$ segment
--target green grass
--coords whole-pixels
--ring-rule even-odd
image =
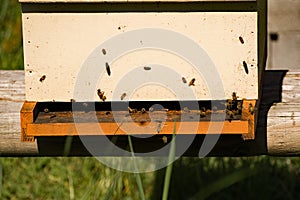
[[[225,158],[206,158],[202,159],[196,158],[181,158],[173,165],[173,173],[170,185],[169,199],[175,200],[188,199],[211,199],[216,200],[247,199],[300,199],[300,181],[299,158],[276,158],[265,156],[255,156],[257,157]],[[160,199],[159,197],[162,192],[162,187],[164,180],[165,169],[158,170],[153,193],[152,199]]]
[[[2,190],[2,195],[1,199],[70,199],[70,197],[77,199],[139,199],[139,193],[134,174],[120,172],[104,166],[94,158],[49,158],[43,157],[41,158],[0,158],[0,164],[3,168]],[[148,173],[146,174],[141,174],[141,179],[145,185],[149,185],[154,179],[154,173]],[[151,187],[148,187],[145,191],[145,198],[150,199]]]
[[[21,10],[20,5],[17,0],[2,0],[0,4],[0,70],[14,69],[14,70],[19,69],[23,69],[23,56],[22,47],[21,16]]]
[[[243,197],[243,199],[299,199],[300,183],[299,158],[272,158],[265,156],[248,158],[206,158],[202,159],[194,158],[181,158],[173,164],[172,176],[170,176],[169,199],[233,199],[239,197]],[[40,158],[0,158],[0,166],[2,166],[3,171],[1,195],[1,199],[129,199],[141,199],[135,174],[125,173],[111,169],[101,164],[94,158],[52,158],[42,157]],[[154,173],[144,173],[140,174],[141,180],[144,189],[145,199],[161,199],[163,192],[163,186],[165,182],[166,168]]]

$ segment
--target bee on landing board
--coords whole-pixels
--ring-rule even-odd
[[[252,116],[254,113],[254,109],[255,109],[253,105],[251,104],[253,103],[250,103],[248,108],[250,113],[251,113]]]
[[[137,109],[133,109],[129,107],[128,106],[129,113],[137,113]]]

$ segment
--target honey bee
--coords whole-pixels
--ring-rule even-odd
[[[249,72],[248,67],[246,61],[243,61],[243,66],[246,74],[250,73]]]
[[[107,73],[109,77],[111,74],[111,72],[109,64],[106,62],[105,64]]]
[[[184,107],[183,111],[186,112],[190,112],[189,108],[188,107]]]
[[[205,107],[201,107],[200,112],[200,117],[205,117],[206,115],[206,108]]]
[[[122,101],[126,96],[128,94],[124,93],[123,93],[120,98]]]
[[[163,135],[162,140],[164,143],[165,145],[168,141],[168,139],[165,135],[164,137]]]
[[[76,101],[74,99],[70,99],[70,103],[71,101],[72,103]]]
[[[226,109],[231,110],[232,110],[232,106],[233,104],[232,99],[228,99],[226,103]]]
[[[251,104],[253,103],[250,103],[248,108],[250,113],[251,113],[252,116],[254,113],[254,109],[255,109],[253,105]]]
[[[206,116],[206,112],[205,112],[201,110],[200,111],[200,117],[202,118]]]
[[[237,97],[236,92],[233,92],[232,95],[232,99],[233,101],[237,101],[238,95]]]
[[[137,113],[137,109],[133,109],[129,107],[128,106],[129,113]]]
[[[106,51],[103,47],[102,51],[103,55],[106,55]]]
[[[50,119],[55,118],[57,116],[54,114],[50,116]]]
[[[44,110],[45,113],[48,113],[49,111],[48,107],[47,109],[46,107]]]
[[[147,66],[144,66],[144,70],[149,71],[147,70],[151,70],[151,67]]]
[[[102,91],[99,89],[98,88],[97,93],[100,99],[104,102],[106,100],[106,96],[104,95],[104,91]]]
[[[143,107],[141,110],[141,113],[145,113],[146,111],[145,107],[144,109]]]
[[[194,78],[189,82],[189,86],[195,86],[195,84],[194,84],[196,79]]]
[[[160,133],[162,126],[162,124],[160,122],[157,127],[157,133]]]
[[[239,38],[239,39],[242,45],[243,43],[244,45],[244,41],[241,35]]]
[[[38,80],[41,82],[42,82],[46,79],[46,75],[44,75]]]
[[[182,81],[184,84],[187,83],[187,79],[186,81],[185,77],[182,77]]]
[[[234,112],[230,110],[227,110],[226,112],[228,116],[229,114],[229,121],[230,123],[233,118],[234,120]]]

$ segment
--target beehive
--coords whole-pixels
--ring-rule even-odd
[[[170,1],[131,1],[47,0],[20,0],[22,8],[26,97],[26,102],[54,102],[54,107],[57,102],[105,102],[132,101],[139,102],[156,101],[225,101],[232,98],[232,94],[236,93],[239,100],[246,100],[255,105],[259,99],[260,81],[264,67],[265,1],[182,1],[178,0]],[[105,99],[99,98],[99,91],[104,92]],[[250,139],[254,137],[254,127],[251,133]],[[34,122],[36,116],[30,121]]]

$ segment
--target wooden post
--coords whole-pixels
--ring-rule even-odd
[[[37,155],[38,153],[37,142],[21,142],[20,135],[20,111],[24,102],[25,98],[24,72],[25,71],[0,70],[0,156],[28,156]]]
[[[291,71],[286,74],[283,80],[282,91],[282,103],[277,103],[273,105],[269,111],[268,115],[267,132],[267,140],[268,154],[272,155],[281,156],[296,156],[300,155],[300,75],[299,71]]]
[[[268,153],[271,155],[300,155],[300,104],[294,103],[296,104],[288,103],[279,103],[273,105],[270,110],[268,116],[268,138],[267,136]]]

